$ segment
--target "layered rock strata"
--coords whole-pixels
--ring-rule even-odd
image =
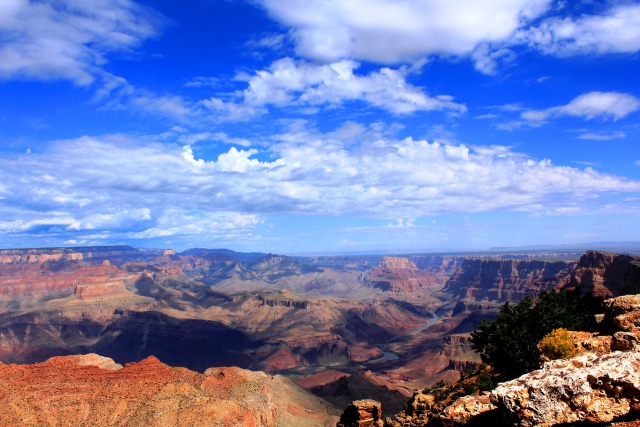
[[[444,291],[452,294],[461,299],[469,301],[480,301],[485,299],[490,301],[505,302],[518,301],[527,296],[534,295],[540,291],[560,288],[568,284],[571,277],[571,273],[575,263],[564,261],[516,260],[465,259],[458,271],[454,273],[444,287]]]
[[[405,291],[416,290],[429,287],[442,286],[443,282],[439,276],[431,272],[425,270],[421,270],[413,261],[408,258],[400,257],[389,257],[387,256],[382,258],[379,265],[365,272],[361,277],[362,282],[366,285],[386,291],[398,293]]]

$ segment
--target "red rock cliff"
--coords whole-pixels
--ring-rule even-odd
[[[444,290],[453,294],[463,299],[477,301],[485,299],[499,302],[518,301],[529,295],[545,290],[563,287],[569,282],[575,263],[563,261],[518,260],[466,259],[460,268],[447,283]]]
[[[571,277],[570,286],[578,288],[586,292],[593,292],[597,295],[607,297],[629,294],[640,292],[640,257],[631,256],[599,251],[589,251],[582,256]]]

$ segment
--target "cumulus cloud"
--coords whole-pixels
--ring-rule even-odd
[[[361,101],[395,114],[408,114],[418,111],[445,110],[456,112],[465,112],[466,106],[454,102],[452,97],[445,95],[430,97],[422,89],[407,82],[402,71],[384,68],[366,75],[354,74],[359,64],[350,60],[344,60],[330,64],[320,65],[285,58],[275,62],[266,70],[261,70],[249,78],[247,88],[237,95],[238,101],[232,100],[228,101],[218,98],[212,98],[201,102],[205,107],[233,119],[246,119],[260,113],[264,113],[269,106],[284,108],[292,106],[303,107],[338,106],[351,101]]]
[[[578,199],[583,206],[597,206],[599,195],[621,192],[640,193],[640,182],[595,171],[555,165],[549,160],[533,160],[508,148],[494,147],[490,150],[476,150],[463,144],[448,145],[411,138],[399,139],[384,137],[376,126],[351,125],[327,134],[296,127],[287,132],[269,137],[270,145],[262,150],[229,148],[211,159],[200,158],[192,147],[178,144],[163,144],[122,136],[87,137],[50,143],[46,150],[28,155],[4,154],[0,156],[0,181],[3,185],[0,201],[0,232],[4,234],[51,233],[78,240],[104,235],[143,239],[166,238],[199,239],[250,238],[270,214],[353,215],[390,220],[410,218],[391,226],[411,226],[414,218],[438,214],[508,210],[537,212],[572,207]]]
[[[640,109],[640,100],[629,94],[613,92],[603,92],[593,91],[576,97],[572,101],[565,105],[553,107],[541,110],[528,110],[521,113],[521,117],[527,120],[534,121],[543,121],[555,116],[569,116],[580,117],[588,119],[601,118],[610,118],[616,120],[623,118],[632,113]]]
[[[469,54],[481,43],[504,40],[525,22],[542,14],[549,6],[551,0],[493,0],[480,2],[473,0],[327,0],[323,1],[303,0],[260,0],[264,7],[278,21],[292,28],[292,35],[297,47],[297,52],[304,57],[329,62],[347,58],[352,58],[384,63],[395,63],[413,60],[422,56],[434,54],[449,54],[458,55]]]
[[[514,39],[523,42],[546,53],[561,55],[567,55],[591,53],[632,53],[640,50],[640,6],[636,3],[615,5],[602,15],[585,15],[575,18],[568,17],[547,19],[538,26],[519,31]]]
[[[328,0],[320,2],[309,0],[258,0],[274,19],[290,28],[289,34],[299,56],[327,63],[348,59],[363,60],[387,64],[410,62],[432,55],[468,57],[473,61],[477,70],[486,74],[498,73],[501,64],[514,60],[518,48],[527,47],[552,55],[568,55],[630,53],[640,51],[640,6],[635,2],[610,2],[611,6],[596,14],[571,15],[572,8],[550,0],[492,0],[488,1],[460,0],[446,1],[428,0]]]
[[[101,72],[101,67],[106,61],[108,53],[129,50],[155,34],[155,25],[159,20],[157,14],[129,0],[100,0],[85,2],[72,0],[42,1],[16,0],[3,0],[0,5],[0,79],[69,80],[78,85],[89,85]]]

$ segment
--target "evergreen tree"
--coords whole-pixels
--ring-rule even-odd
[[[494,322],[482,321],[472,335],[473,348],[480,354],[483,362],[492,366],[501,376],[503,380],[511,379],[540,367],[540,354],[537,345],[543,337],[555,329],[564,328],[571,330],[594,330],[597,326],[594,315],[604,311],[602,303],[604,299],[582,294],[578,291],[562,291],[540,292],[536,300],[528,296],[515,306],[507,302],[503,305],[497,318]]]

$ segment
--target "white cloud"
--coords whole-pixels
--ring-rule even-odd
[[[121,136],[87,137],[51,143],[45,151],[28,155],[0,154],[0,181],[4,185],[0,203],[0,232],[4,234],[57,233],[65,239],[92,239],[100,235],[147,239],[176,236],[199,240],[233,238],[240,240],[254,238],[256,228],[272,214],[351,215],[393,220],[392,227],[413,226],[413,218],[439,214],[504,210],[569,213],[578,199],[585,210],[598,207],[600,195],[622,192],[640,193],[640,182],[591,170],[553,165],[549,160],[536,161],[505,147],[477,150],[461,144],[447,145],[409,138],[399,140],[388,136],[377,124],[366,126],[353,123],[328,134],[311,131],[300,125],[285,133],[264,138],[272,142],[262,151],[230,148],[212,159],[199,158],[189,146],[162,144]]]
[[[601,141],[625,138],[626,134],[623,132],[615,132],[611,133],[585,133],[578,136],[579,139],[596,140],[601,140]]]
[[[481,44],[472,52],[471,56],[474,61],[474,65],[477,70],[485,74],[496,74],[498,70],[498,64],[501,63],[512,62],[515,58],[515,54],[512,50],[504,48],[492,49],[488,44]]]
[[[104,72],[100,76],[100,83],[96,90],[93,101],[100,105],[99,109],[108,110],[125,110],[129,109],[141,113],[164,117],[183,123],[196,120],[199,114],[192,102],[180,96],[174,95],[160,95],[146,89],[137,87],[129,83],[125,78]]]
[[[191,107],[182,97],[176,96],[162,96],[146,93],[139,93],[134,96],[130,97],[128,101],[129,105],[139,111],[150,113],[157,115],[174,118],[174,119],[183,120],[187,118],[191,112]]]
[[[163,237],[189,236],[200,237],[205,236],[205,239],[230,240],[250,234],[254,227],[263,221],[259,215],[230,212],[186,212],[178,208],[170,208],[159,216],[154,227],[140,231],[127,233],[127,238],[138,239],[145,239]]]
[[[556,116],[567,116],[582,117],[587,119],[591,119],[599,117],[606,118],[611,118],[615,120],[621,119],[634,112],[640,110],[640,100],[629,94],[613,92],[602,92],[594,91],[576,97],[572,101],[565,105],[553,107],[542,110],[528,110],[521,113],[521,117],[534,122],[539,121],[543,121]]]
[[[236,172],[245,173],[251,170],[276,168],[285,164],[284,159],[279,159],[273,162],[261,162],[256,159],[252,159],[250,158],[259,152],[255,149],[243,150],[238,150],[234,147],[232,147],[228,152],[220,154],[215,164],[215,169],[224,172]]]
[[[521,30],[515,37],[517,41],[526,43],[546,53],[561,55],[596,53],[632,53],[640,50],[640,6],[636,3],[618,5],[611,8],[602,15],[583,15],[577,18],[553,18],[545,21],[537,27]]]
[[[322,1],[304,0],[261,0],[262,4],[275,19],[292,28],[292,35],[297,46],[297,52],[304,57],[330,62],[346,58],[352,58],[384,63],[395,63],[414,60],[422,56],[434,54],[466,55],[470,53],[481,43],[501,41],[507,38],[525,22],[542,14],[549,6],[551,0],[493,0],[487,1],[465,0],[326,0]]]
[[[452,97],[444,95],[430,98],[421,88],[410,85],[401,71],[388,68],[384,68],[366,75],[356,75],[354,71],[360,66],[357,62],[346,60],[324,65],[317,65],[285,58],[272,63],[268,70],[261,70],[248,79],[248,87],[238,95],[239,102],[230,101],[226,102],[218,97],[201,102],[212,111],[221,112],[231,119],[247,119],[252,116],[265,112],[268,105],[283,108],[289,107],[338,106],[350,101],[361,101],[396,114],[408,114],[418,111],[445,110],[464,113],[466,106],[453,102]]]
[[[155,34],[154,24],[158,22],[158,17],[155,13],[128,0],[99,0],[88,2],[72,0],[45,1],[13,0],[2,0],[0,10],[0,79],[69,80],[79,85],[89,85],[100,73],[108,53],[132,49]]]

